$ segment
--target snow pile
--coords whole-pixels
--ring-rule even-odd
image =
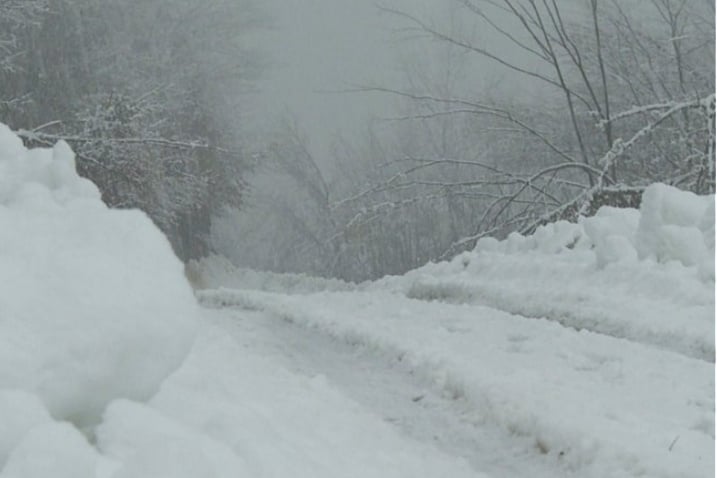
[[[714,261],[715,207],[714,196],[702,197],[667,186],[655,183],[644,192],[639,226],[636,239],[638,252],[641,258],[650,258],[662,262],[677,261],[686,266],[698,266],[704,274],[714,280]]]
[[[15,447],[22,439],[26,433],[35,427],[52,421],[48,412],[37,396],[18,390],[0,390],[0,431],[0,465],[6,461]]]
[[[700,196],[662,184],[654,184],[645,189],[640,210],[625,208],[602,207],[593,217],[582,218],[578,224],[561,221],[542,226],[532,235],[526,237],[514,232],[504,241],[488,238],[480,239],[474,252],[497,252],[505,254],[532,252],[548,254],[556,254],[572,250],[593,250],[599,266],[603,267],[611,263],[634,263],[639,259],[667,263],[675,261],[687,267],[696,266],[705,277],[714,280],[714,254],[715,196]]]
[[[155,393],[161,381],[180,365],[190,349],[195,332],[198,306],[182,273],[182,264],[173,254],[166,238],[143,213],[133,210],[108,210],[94,185],[76,174],[72,150],[62,141],[51,149],[25,149],[22,143],[6,126],[0,124],[0,285],[0,403],[0,467],[15,443],[30,428],[49,419],[38,403],[42,402],[55,419],[70,421],[82,428],[98,421],[107,403],[120,396],[144,401]],[[24,469],[22,450],[16,450],[7,465],[8,470]],[[41,472],[7,472],[11,476],[41,476]],[[62,430],[47,434],[64,441]]]
[[[68,423],[49,422],[31,429],[13,451],[0,474],[1,478],[101,478],[96,474],[102,460],[100,456],[90,445],[79,431]]]
[[[714,331],[714,196],[701,197],[660,184],[647,187],[640,210],[602,207],[594,217],[584,218],[578,223],[559,222],[545,225],[529,236],[511,234],[506,240],[482,239],[474,250],[460,255],[448,262],[427,265],[400,277],[390,277],[377,281],[371,288],[375,290],[391,290],[419,300],[485,305],[527,317],[546,318],[577,329],[583,329],[665,348],[688,356],[714,361],[715,350]]]

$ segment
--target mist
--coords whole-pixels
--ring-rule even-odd
[[[257,33],[253,38],[255,44],[267,57],[271,66],[257,85],[258,92],[253,99],[257,132],[266,131],[280,119],[288,116],[296,120],[309,139],[311,151],[323,167],[332,172],[332,144],[338,136],[351,137],[370,122],[395,116],[397,107],[395,98],[375,92],[356,92],[360,88],[376,86],[400,89],[407,87],[412,70],[419,68],[439,74],[446,47],[423,33],[412,30],[409,22],[387,9],[410,13],[444,26],[451,32],[471,27],[460,23],[460,2],[445,0],[362,2],[347,0],[315,0],[304,2],[269,0],[262,5],[271,20],[271,27]],[[509,74],[501,65],[479,58],[463,57],[461,61],[465,78],[460,78],[461,88],[477,90],[511,91],[521,97],[530,97],[515,89],[522,79]],[[472,32],[471,36],[495,45],[498,53],[523,62],[531,62],[515,46],[501,43],[500,38],[492,32]]]
[[[107,0],[33,0],[0,7],[0,119],[20,134],[28,146],[47,146],[64,139],[77,153],[79,172],[97,184],[108,207],[143,209],[162,230],[184,262],[218,254],[239,267],[361,281],[405,272],[429,262],[445,260],[474,247],[478,239],[531,233],[550,220],[575,221],[603,205],[630,204],[632,195],[657,181],[701,194],[714,192],[714,151],[709,98],[714,89],[714,10],[711,2],[666,0],[607,1],[447,0],[360,2],[345,0],[280,1],[182,0],[161,3],[135,0],[121,6]]]

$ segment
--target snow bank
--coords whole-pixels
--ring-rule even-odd
[[[108,407],[102,424],[97,428],[97,438],[98,446],[103,452],[121,465],[112,478],[239,478],[252,476],[245,471],[246,465],[228,446],[163,414],[150,406],[125,400],[117,400]],[[207,386],[200,386],[200,390],[205,391]],[[242,406],[237,402],[234,406]]]
[[[107,403],[120,396],[145,401],[157,390],[161,381],[181,363],[190,349],[195,331],[197,306],[190,287],[183,276],[182,264],[173,254],[166,238],[143,213],[133,210],[109,210],[102,202],[97,187],[75,173],[74,156],[67,144],[61,142],[51,149],[25,149],[21,141],[5,126],[0,124],[0,314],[0,388],[22,390],[38,396],[55,419],[71,421],[82,428],[97,421]],[[30,399],[26,408],[3,391],[0,398],[0,426],[7,423],[7,413],[19,412],[18,422],[0,431],[0,464],[10,445],[3,441],[45,418]]]

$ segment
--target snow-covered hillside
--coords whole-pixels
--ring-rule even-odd
[[[511,236],[507,241],[482,240],[475,250],[445,263],[431,264],[403,276],[356,285],[337,281],[237,270],[218,257],[190,265],[186,271],[205,309],[200,309],[167,241],[142,212],[107,210],[94,186],[75,174],[72,151],[62,142],[52,149],[27,150],[12,132],[0,126],[0,478],[37,478],[446,477],[706,477],[714,474],[714,197],[702,198],[658,184],[647,189],[641,211],[605,209],[578,224],[550,224],[529,237]]]

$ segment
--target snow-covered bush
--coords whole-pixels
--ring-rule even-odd
[[[134,210],[110,210],[102,203],[97,187],[75,173],[73,152],[62,141],[52,149],[27,150],[19,139],[5,126],[0,124],[0,292],[0,389],[21,390],[37,395],[55,418],[86,426],[98,420],[106,404],[119,396],[140,400],[149,398],[166,376],[179,366],[190,349],[195,331],[197,306],[190,288],[183,276],[182,265],[172,252],[168,241],[144,213]],[[19,411],[28,415],[27,424],[33,424],[43,413]],[[0,393],[0,402],[18,403]],[[0,461],[10,445],[1,444]],[[0,427],[6,422],[0,410]],[[25,427],[21,420],[15,427]]]

